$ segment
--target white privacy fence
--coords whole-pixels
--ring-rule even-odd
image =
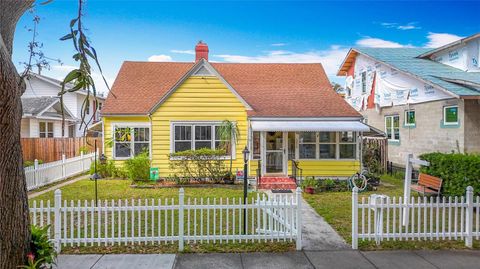
[[[211,199],[185,198],[184,190],[180,188],[178,198],[101,201],[95,207],[95,201],[62,201],[61,190],[56,190],[53,204],[49,201],[32,202],[30,209],[30,215],[32,224],[41,226],[50,225],[49,235],[59,252],[62,246],[98,246],[140,244],[161,244],[178,243],[179,251],[184,250],[184,243],[210,243],[296,241],[297,249],[301,249],[301,190],[297,188],[296,195],[285,195],[268,197],[259,195],[255,198],[247,199],[247,203],[243,205],[243,199],[239,198]]]
[[[81,153],[81,155],[73,158],[66,159],[64,154],[61,160],[49,163],[39,164],[36,159],[33,165],[25,168],[25,173],[28,191],[71,177],[89,170],[91,165],[94,161],[94,157],[95,153],[85,154]]]
[[[472,240],[480,240],[480,196],[473,197],[473,187],[467,187],[466,196],[458,197],[412,197],[409,202],[402,201],[402,197],[396,198],[377,196],[367,198],[363,197],[359,203],[358,198],[358,189],[354,188],[352,195],[352,249],[358,249],[358,240],[375,240],[378,245],[385,240],[464,240],[467,247],[472,247]]]

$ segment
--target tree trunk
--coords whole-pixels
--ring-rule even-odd
[[[11,60],[13,40],[16,24],[21,15],[31,6],[34,0],[0,0],[0,269],[10,269],[15,268],[26,263],[26,255],[30,248],[29,243],[30,239],[29,220],[28,201],[20,140],[20,126],[22,114],[21,96],[25,89],[25,84],[20,76]]]

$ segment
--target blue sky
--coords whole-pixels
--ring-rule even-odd
[[[385,1],[350,2],[346,1],[311,1],[307,2],[269,1],[215,1],[211,2],[195,1],[134,1],[88,0],[85,9],[84,23],[88,29],[89,36],[98,53],[108,81],[112,83],[124,60],[149,61],[193,61],[193,49],[198,40],[204,40],[210,47],[210,61],[229,62],[322,62],[331,80],[341,82],[334,74],[349,48],[353,46],[382,47],[436,47],[465,36],[480,32],[480,21],[478,17],[480,1],[459,2],[405,1],[401,2]],[[36,7],[36,13],[41,19],[38,31],[38,40],[43,43],[43,52],[49,57],[62,59],[63,65],[52,62],[51,70],[44,70],[42,74],[61,79],[76,63],[70,58],[73,53],[72,43],[59,41],[60,37],[67,33],[69,21],[76,15],[77,1],[55,0],[50,4]],[[32,34],[24,29],[31,26],[32,15],[27,13],[19,20],[15,38],[13,61],[18,63],[27,59],[27,46]]]

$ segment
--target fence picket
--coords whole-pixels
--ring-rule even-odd
[[[403,203],[402,198],[388,197],[375,204],[372,197],[362,198],[360,202],[356,198],[358,194],[352,190],[352,248],[356,249],[358,245],[357,239],[370,240],[375,240],[378,244],[384,240],[464,240],[467,247],[472,247],[472,241],[480,237],[479,219],[480,197],[473,198],[473,189],[468,186],[466,196],[457,197],[415,198],[408,199],[408,203]],[[273,207],[277,209],[278,215],[270,214],[270,225],[272,215],[281,217],[273,219],[274,225],[273,233],[288,229],[288,225],[277,227],[282,215],[283,205]],[[283,203],[284,200],[273,200],[274,203]],[[406,219],[407,224],[403,226],[402,219]],[[362,233],[357,233],[359,228]],[[360,224],[361,228],[356,226]]]

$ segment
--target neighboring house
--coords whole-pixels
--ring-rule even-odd
[[[238,144],[234,147],[234,169],[243,169],[243,150],[247,144],[251,153],[250,174],[254,176],[260,159],[262,175],[286,176],[291,173],[291,160],[298,160],[304,176],[350,176],[360,169],[359,134],[370,129],[361,122],[362,116],[333,91],[321,64],[260,64],[208,63],[208,46],[200,42],[196,47],[196,62],[124,62],[112,87],[115,97],[109,95],[102,112],[104,125],[104,141],[114,141],[104,144],[106,157],[120,162],[130,158],[145,149],[149,151],[153,167],[159,168],[160,176],[171,176],[169,153],[193,149],[220,147],[220,141],[216,133],[218,127],[224,119],[237,122],[240,133]],[[129,131],[129,140],[120,139]]]
[[[414,48],[352,48],[347,55],[338,72],[338,76],[346,76],[347,95],[346,99],[356,110],[361,112],[368,124],[385,132],[389,140],[388,154],[390,161],[404,166],[406,154],[412,153],[416,156],[428,152],[460,152],[464,153],[480,152],[480,68],[478,62],[480,55],[480,33],[436,49]]]
[[[60,101],[58,94],[61,90],[61,81],[48,77],[34,73],[30,73],[25,80],[26,82],[26,91],[21,97],[23,108],[23,113],[21,125],[21,136],[24,138],[47,137],[62,137],[62,117]],[[98,109],[94,115],[96,101],[91,95],[89,104],[85,103],[87,91],[80,90],[75,92],[69,92],[64,95],[64,103],[66,119],[65,130],[65,137],[79,137],[84,136],[85,128],[89,128],[94,124],[100,121],[100,111],[105,99],[103,96],[97,96]],[[83,124],[81,129],[81,123],[82,107],[84,104],[89,106],[85,116],[85,121],[89,124]]]

